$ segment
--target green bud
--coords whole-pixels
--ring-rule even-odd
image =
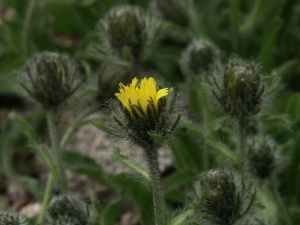
[[[21,84],[30,96],[40,103],[46,108],[58,107],[62,103],[76,91],[80,84],[78,84],[74,88],[76,72],[75,66],[73,62],[68,55],[64,54],[49,52],[43,52],[35,55],[28,61],[26,67],[26,71],[21,79],[26,81],[25,84],[21,82]]]
[[[264,86],[261,83],[261,76],[256,65],[252,62],[247,62],[237,58],[238,57],[233,57],[227,64],[223,72],[223,87],[219,89],[219,85],[215,83],[219,90],[219,95],[214,92],[215,96],[217,97],[225,111],[230,114],[238,118],[245,116],[250,116],[256,110],[260,107],[262,94],[264,90]]]
[[[201,195],[211,191],[211,195],[206,198],[203,207],[199,209],[197,213],[205,220],[209,221],[215,224],[223,225],[224,224],[229,225],[233,224],[244,215],[245,211],[244,206],[246,202],[250,202],[247,199],[247,194],[252,192],[249,190],[245,191],[245,186],[243,178],[242,181],[242,187],[240,188],[237,181],[237,178],[232,172],[219,170],[211,170],[201,174],[199,180],[195,183],[196,201],[200,199]],[[252,200],[249,205],[251,206]],[[255,193],[252,195],[255,196]]]
[[[184,52],[182,57],[183,61],[194,75],[198,75],[200,74],[207,73],[214,62],[214,61],[218,60],[219,56],[219,53],[217,49],[211,42],[207,41],[195,41],[188,46]]]
[[[32,222],[28,219],[14,212],[0,212],[0,224],[7,225],[33,225],[33,222]]]
[[[190,20],[190,2],[187,0],[156,0],[154,4],[155,8],[159,15],[163,20],[171,22],[185,28],[189,26]]]
[[[146,21],[145,17],[139,7],[133,6],[122,6],[113,8],[109,11],[104,20],[101,20],[99,24],[105,40],[109,47],[113,52],[116,52],[119,57],[124,58],[128,61],[128,49],[130,54],[134,59],[138,60],[144,52],[147,42],[147,38],[151,37],[147,34]]]
[[[69,196],[61,196],[53,199],[49,205],[47,210],[51,224],[65,224],[88,225],[89,223],[88,213],[88,209],[85,203],[79,200]]]
[[[259,177],[264,178],[270,177],[275,168],[276,162],[275,152],[275,148],[274,144],[269,141],[264,139],[265,140],[254,139],[248,144],[247,149],[246,159],[247,159],[250,171],[254,174]]]

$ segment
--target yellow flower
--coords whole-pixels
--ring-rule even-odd
[[[129,101],[130,99],[131,104],[137,105],[138,107],[138,102],[139,102],[144,112],[147,113],[147,106],[151,100],[151,97],[157,112],[158,108],[158,100],[163,97],[167,95],[168,95],[168,88],[161,89],[157,91],[156,87],[157,88],[155,80],[152,78],[148,78],[150,79],[145,78],[141,80],[141,84],[140,86],[136,86],[138,79],[134,78],[129,86],[125,86],[121,83],[119,84],[120,86],[120,90],[119,88],[120,93],[115,94],[126,108],[127,108],[130,113],[132,114],[132,113]]]

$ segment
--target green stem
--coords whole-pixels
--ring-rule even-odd
[[[238,161],[239,169],[242,175],[244,171],[245,149],[246,151],[245,147],[246,139],[245,128],[244,119],[243,117],[239,119],[238,124],[238,136],[239,140],[238,147]]]
[[[63,137],[61,143],[60,142],[60,146],[63,152],[67,144],[73,133],[79,129],[79,126],[83,123],[81,123],[83,119],[90,115],[91,114],[96,111],[100,108],[100,104],[99,106],[98,104],[93,106],[89,108],[88,108],[84,111],[77,117],[73,123],[69,128]]]
[[[52,193],[53,183],[54,179],[52,173],[50,173],[48,177],[47,185],[44,196],[42,205],[42,209],[38,219],[37,224],[41,224],[42,225],[44,223],[46,212],[46,210],[49,204],[51,197]]]
[[[282,213],[282,219],[284,220],[284,224],[287,225],[291,225],[293,224],[287,209],[278,191],[274,182],[270,179],[269,184],[269,186],[274,195],[275,199],[277,202]]]
[[[233,35],[233,46],[236,53],[239,53],[239,13],[238,4],[238,0],[230,0],[230,4],[231,20]]]
[[[22,45],[23,51],[25,56],[28,57],[31,55],[30,48],[29,38],[30,36],[30,25],[33,15],[34,10],[37,0],[30,0],[29,4],[26,11],[25,19],[23,28],[23,32]]]
[[[145,148],[147,157],[148,165],[150,172],[152,184],[152,194],[154,207],[155,219],[155,224],[158,225],[164,225],[165,223],[163,205],[162,192],[160,176],[158,158],[158,150],[154,148],[148,148],[150,149],[146,149]]]
[[[52,148],[53,154],[54,163],[57,168],[58,173],[58,177],[61,189],[63,194],[68,194],[68,188],[64,169],[62,156],[62,152],[60,148],[57,127],[55,123],[55,114],[56,110],[53,108],[51,108],[47,110],[47,119],[48,127],[50,135]]]

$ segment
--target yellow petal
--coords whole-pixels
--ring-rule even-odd
[[[168,95],[168,88],[163,88],[165,89],[161,89],[157,92],[156,97],[155,107],[157,108],[157,104],[159,99],[167,95]]]
[[[131,111],[129,104],[129,100],[127,96],[123,94],[117,93],[114,95],[117,96],[121,102],[129,111],[130,113]]]

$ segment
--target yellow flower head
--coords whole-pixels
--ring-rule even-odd
[[[155,80],[152,77],[147,80],[147,78],[142,79],[141,81],[141,85],[136,87],[138,80],[139,79],[135,78],[134,78],[129,86],[125,86],[121,83],[119,84],[120,86],[120,90],[119,88],[120,93],[115,94],[126,108],[127,108],[130,113],[132,114],[130,103],[139,106],[139,102],[144,112],[147,113],[147,106],[151,100],[152,99],[157,112],[158,108],[158,100],[163,97],[169,94],[168,92],[168,88],[161,89],[157,91],[157,88]]]

